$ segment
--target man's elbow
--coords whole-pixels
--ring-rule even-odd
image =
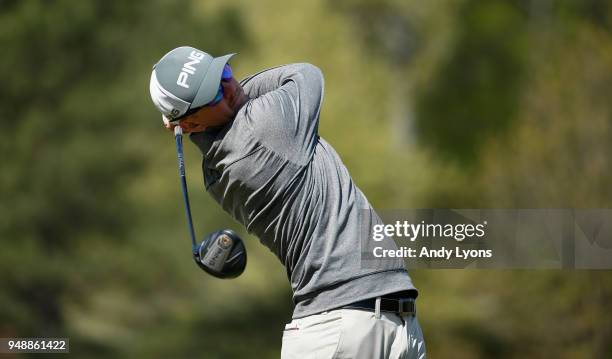
[[[302,72],[308,77],[317,78],[321,80],[322,81],[323,80],[323,76],[322,72],[319,67],[309,63],[303,63],[301,64],[300,64],[302,68]]]
[[[308,88],[314,89],[317,88],[322,93],[324,85],[324,79],[322,71],[316,66],[312,64],[308,63],[299,63],[299,71],[308,85]]]

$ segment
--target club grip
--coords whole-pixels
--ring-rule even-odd
[[[177,136],[182,136],[183,132],[181,127],[177,125],[177,126],[174,127],[174,135]]]

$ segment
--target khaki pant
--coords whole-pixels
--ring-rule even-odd
[[[366,359],[387,358],[413,358],[422,359],[426,357],[426,350],[422,332],[416,316],[409,315],[402,317],[396,314],[381,312],[379,319],[373,311],[354,309],[339,309],[294,320],[285,326],[282,342],[281,359],[319,359],[362,358]]]

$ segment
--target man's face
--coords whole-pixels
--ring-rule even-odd
[[[186,117],[179,122],[179,126],[186,132],[200,132],[204,130],[208,127],[214,127],[223,125],[234,118],[239,109],[244,103],[246,97],[242,88],[233,77],[228,80],[222,80],[221,84],[223,87],[223,97],[221,101],[214,105],[208,105],[201,108],[194,113]]]

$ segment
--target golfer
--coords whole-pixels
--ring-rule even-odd
[[[305,63],[281,66],[261,71],[239,82],[233,76],[229,61],[233,54],[215,58],[193,47],[179,47],[164,55],[154,67],[150,82],[150,91],[154,104],[162,114],[167,128],[181,127],[203,154],[202,168],[206,190],[222,207],[276,255],[285,267],[291,284],[295,306],[291,323],[284,327],[281,358],[425,358],[425,346],[422,333],[416,317],[416,290],[401,260],[384,260],[375,268],[366,268],[361,263],[360,230],[382,223],[364,195],[355,184],[335,150],[318,135],[318,125],[324,93],[322,72],[316,67]],[[345,127],[350,135],[350,118]]]

